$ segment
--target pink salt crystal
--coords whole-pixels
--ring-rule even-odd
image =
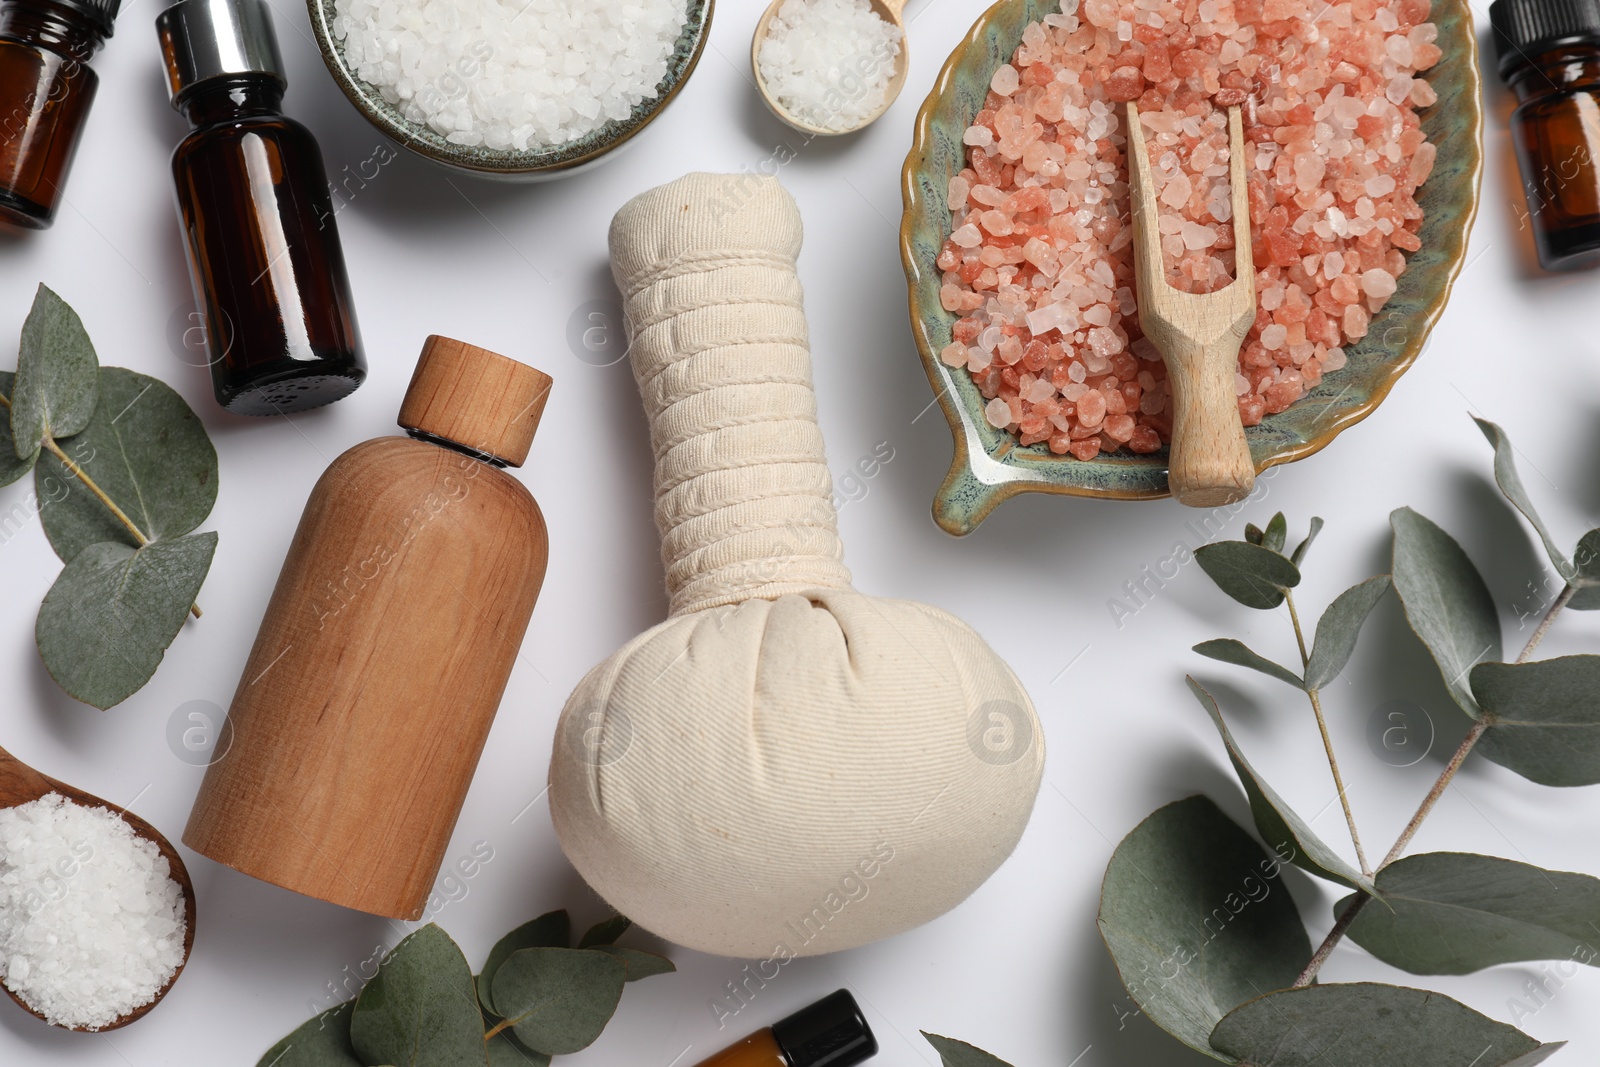
[[[1372,269],[1364,272],[1361,276],[1361,284],[1362,290],[1367,296],[1381,300],[1385,300],[1394,293],[1397,287],[1396,279],[1388,273],[1380,269]]]
[[[952,242],[961,247],[968,248],[975,247],[981,243],[983,238],[979,228],[969,223],[956,228],[951,237]]]
[[[1094,328],[1088,331],[1088,343],[1096,356],[1108,357],[1122,351],[1125,346],[1121,338],[1112,330],[1103,326]]]
[[[1260,334],[1261,343],[1269,351],[1275,351],[1281,348],[1285,342],[1287,331],[1283,325],[1274,323],[1264,328]]]
[[[980,213],[979,222],[983,229],[996,236],[1005,236],[1015,232],[1011,217],[996,209],[991,209]]]
[[[998,429],[1005,429],[1011,423],[1011,409],[1004,399],[997,397],[988,402],[985,408],[985,417],[989,424]]]
[[[1106,400],[1104,394],[1094,390],[1089,390],[1075,403],[1079,422],[1082,426],[1089,427],[1099,426],[1106,414]]]
[[[968,128],[963,135],[963,143],[969,146],[980,147],[986,147],[994,143],[994,133],[988,126],[975,125]]]
[[[1210,227],[1191,222],[1187,222],[1182,225],[1181,236],[1186,248],[1190,250],[1198,250],[1208,248],[1215,244],[1218,239],[1217,233]]]
[[[1369,320],[1368,312],[1358,304],[1352,304],[1345,307],[1342,319],[1342,325],[1345,335],[1353,340],[1366,336]]]
[[[1020,82],[1018,70],[1008,63],[999,66],[991,80],[990,87],[992,91],[1001,96],[1009,97],[1018,89]]]
[[[1024,396],[1030,403],[1039,404],[1055,397],[1055,389],[1047,379],[1038,379],[1032,382]]]
[[[1327,354],[1321,362],[1323,372],[1336,371],[1343,368],[1347,362],[1347,356],[1342,348],[1336,347],[1328,350]]]
[[[970,184],[963,178],[958,175],[951,178],[949,185],[947,206],[953,213],[965,211]]]
[[[964,367],[967,363],[967,346],[958,342],[954,342],[942,349],[940,355],[941,361],[950,367]]]

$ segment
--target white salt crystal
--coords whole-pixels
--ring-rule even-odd
[[[155,844],[137,836],[123,818],[107,809],[79,805],[53,793],[38,800],[0,810],[0,966],[6,987],[53,1024],[97,1030],[154,999],[183,961],[186,926],[183,895]]]
[[[758,65],[767,87],[790,114],[811,125],[839,132],[856,128],[883,108],[905,33],[876,14],[867,0],[784,0],[758,50]],[[1016,72],[1012,67],[1009,81],[996,74],[998,84],[1015,86]]]

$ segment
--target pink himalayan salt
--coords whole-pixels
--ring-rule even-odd
[[[1371,316],[1391,297],[1422,218],[1413,196],[1435,161],[1414,111],[1436,99],[1420,72],[1441,58],[1426,0],[1356,0],[1313,7],[1302,0],[1086,0],[1065,0],[1061,12],[1030,26],[965,137],[969,165],[949,183],[954,232],[939,256],[942,304],[962,316],[940,359],[969,371],[989,401],[986,418],[1054,451],[1089,459],[1103,450],[1155,451],[1171,431],[1165,367],[1138,329],[1131,273],[1122,99],[1137,99],[1151,152],[1169,283],[1188,291],[1210,291],[1231,281],[1233,258],[1225,106],[1243,105],[1259,311],[1241,352],[1237,388],[1241,416],[1249,426],[1286,407],[1345,361],[1344,345],[1365,335]]]

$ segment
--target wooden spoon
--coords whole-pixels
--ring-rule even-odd
[[[44,775],[0,748],[0,808],[17,806],[56,793],[79,805],[109,809],[127,821],[136,835],[155,844],[168,862],[171,876],[183,891],[186,927],[182,960],[172,976],[150,1001],[100,1028],[101,1032],[121,1028],[141,1018],[163,999],[181,973],[192,951],[195,936],[196,906],[192,882],[182,859],[169,840],[142,818],[90,794]],[[22,1008],[40,1019],[45,1018],[5,986],[6,993]],[[85,1031],[80,1027],[61,1027],[68,1030]]]
[[[1185,293],[1166,282],[1161,251],[1157,201],[1153,191],[1148,154],[1136,104],[1127,104],[1130,190],[1134,236],[1136,290],[1140,327],[1165,358],[1175,411],[1168,475],[1171,492],[1180,503],[1194,507],[1216,507],[1245,498],[1253,489],[1256,472],[1240,419],[1235,391],[1239,348],[1257,313],[1241,118],[1238,107],[1229,107],[1231,204],[1235,244],[1235,278],[1228,287],[1208,294]]]
[[[760,49],[784,0],[772,0],[759,20],[752,40],[752,67],[758,93],[774,115],[791,127],[814,136],[836,136],[860,131],[882,116],[898,96],[906,80],[908,61],[908,45],[904,35],[894,61],[895,65],[881,106],[857,125],[846,129],[830,129],[810,124],[790,113],[771,92],[762,75],[759,60]],[[904,33],[903,11],[907,0],[869,0],[873,11],[880,17]]]

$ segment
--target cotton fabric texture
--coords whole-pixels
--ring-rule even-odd
[[[632,368],[649,416],[656,465],[655,486],[671,615],[592,670],[569,699],[559,722],[550,771],[550,807],[561,846],[580,873],[607,901],[647,930],[685,947],[738,958],[782,958],[841,950],[905,931],[941,915],[971,894],[1011,853],[1030,815],[1043,768],[1043,738],[1029,697],[1007,664],[965,623],[928,605],[858,594],[844,565],[815,405],[801,289],[795,270],[802,229],[796,204],[775,180],[751,175],[692,174],[635,198],[618,213],[609,232],[613,273],[625,300]]]

